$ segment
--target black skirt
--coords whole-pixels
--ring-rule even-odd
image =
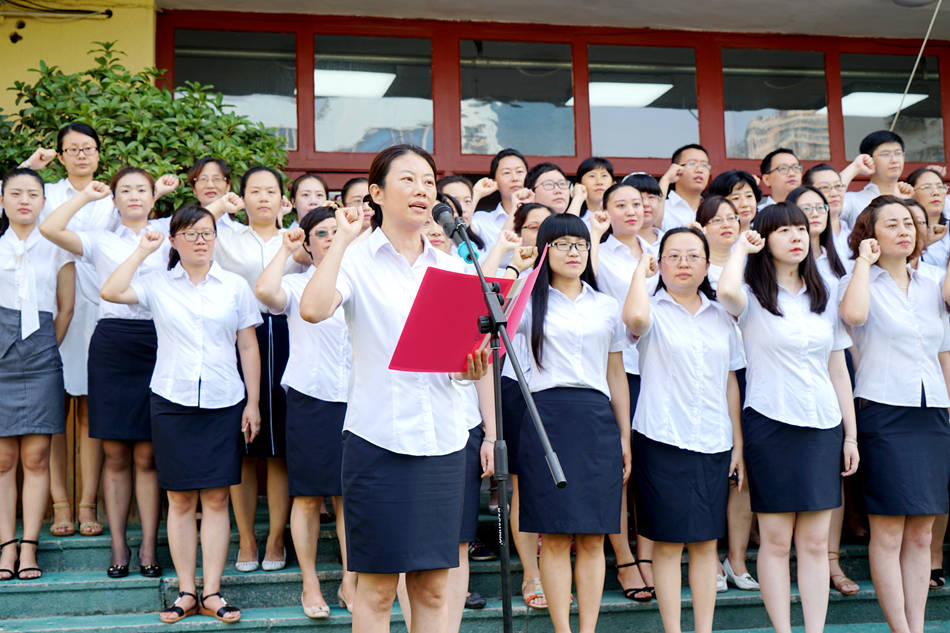
[[[414,456],[390,452],[346,431],[343,440],[343,458],[342,475],[348,568],[355,572],[388,574],[455,567],[459,565],[459,541],[464,485],[465,449],[441,456]]]
[[[857,475],[866,512],[870,514],[899,516],[945,514],[948,510],[948,485],[950,481],[950,427],[947,408],[893,406],[860,399],[856,413],[861,464]]]
[[[673,543],[690,543],[714,540],[726,536],[726,514],[729,488],[728,471],[731,459],[731,451],[709,454],[687,450],[653,440],[642,434],[634,432],[633,443],[633,460],[638,533],[652,540]]]
[[[25,339],[21,339],[20,311],[0,307],[0,437],[13,437],[30,434],[60,434],[65,432],[64,387],[63,366],[55,335],[52,314],[48,312],[39,312],[40,328]]]
[[[470,543],[475,540],[477,530],[482,470],[480,460],[481,447],[484,436],[484,431],[481,425],[469,429],[469,438],[465,448],[465,461],[463,507],[459,539],[458,543]]]
[[[347,404],[340,402],[328,402],[305,395],[290,388],[287,393],[286,453],[290,496],[304,496],[313,497],[342,495],[341,469],[342,461],[342,430]]]
[[[520,529],[524,532],[571,534],[607,534],[619,532],[622,482],[622,455],[619,430],[607,397],[597,390],[577,388],[554,388],[537,392],[533,395],[552,446],[557,454],[567,480],[567,486],[561,489],[555,488],[540,442],[526,413],[523,424],[520,447]]]
[[[241,482],[241,463],[242,443],[240,431],[244,401],[229,407],[213,409],[183,406],[152,393],[150,398],[151,412],[151,431],[156,468],[160,487],[172,491],[186,491],[235,485]]]
[[[153,321],[109,318],[99,320],[92,336],[88,353],[89,437],[105,440],[134,441],[151,441],[150,398],[149,385],[154,368],[157,350],[157,339]]]
[[[501,381],[503,433],[507,448],[508,464],[509,473],[517,475],[519,471],[519,451],[521,428],[526,406],[518,381],[502,376]],[[532,433],[534,427],[529,422]]]
[[[744,458],[750,493],[752,511],[758,513],[779,513],[813,511],[836,508],[841,505],[841,484],[843,433],[842,424],[827,430],[796,426],[773,420],[750,408],[745,408],[741,416],[744,447]]]
[[[263,323],[256,327],[261,362],[260,395],[259,405],[261,418],[261,429],[259,434],[247,448],[247,455],[256,458],[284,457],[286,442],[286,419],[287,411],[286,394],[280,383],[289,357],[289,336],[286,316],[262,313]],[[238,365],[240,371],[241,365],[239,360]]]

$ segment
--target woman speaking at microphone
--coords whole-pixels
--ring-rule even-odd
[[[360,573],[352,624],[355,632],[387,630],[399,574],[405,572],[415,631],[444,631],[447,627],[446,593],[447,569],[459,565],[459,539],[467,436],[465,394],[455,385],[484,377],[489,365],[488,350],[467,357],[467,372],[454,374],[397,372],[387,367],[426,270],[430,267],[462,272],[464,263],[432,247],[420,232],[436,200],[435,163],[426,150],[410,145],[395,145],[375,156],[368,175],[374,229],[368,238],[355,242],[363,222],[355,208],[337,210],[338,234],[302,294],[299,313],[307,321],[318,322],[331,317],[338,306],[343,308],[352,345],[352,370],[344,428],[342,473],[348,569]]]

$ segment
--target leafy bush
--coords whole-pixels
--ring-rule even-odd
[[[240,176],[250,165],[261,164],[279,168],[287,163],[281,140],[262,125],[235,113],[222,102],[223,97],[210,86],[191,83],[177,89],[177,96],[155,84],[164,71],[150,67],[134,74],[119,63],[122,52],[114,49],[114,42],[94,42],[99,47],[91,50],[96,65],[83,72],[68,74],[40,60],[39,67],[31,70],[40,76],[34,84],[18,81],[9,89],[15,91],[18,110],[13,116],[0,114],[0,172],[5,172],[27,158],[38,147],[55,148],[57,131],[70,121],[84,121],[96,129],[102,141],[99,169],[95,178],[108,182],[113,174],[126,165],[141,167],[157,177],[166,173],[175,173],[184,179],[185,172],[196,159],[208,155],[221,157],[231,165],[234,176]],[[190,191],[183,183],[176,192],[161,199],[155,209],[165,215],[190,197]],[[59,161],[53,161],[42,173],[47,182],[57,180],[66,175]]]

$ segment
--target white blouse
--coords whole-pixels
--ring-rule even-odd
[[[745,359],[735,322],[721,305],[701,294],[701,306],[693,315],[673,299],[664,288],[650,298],[651,320],[649,328],[638,340],[641,384],[633,425],[635,430],[658,442],[701,453],[718,453],[731,449],[733,443],[732,426],[727,400],[727,384],[729,373],[745,366]]]
[[[620,307],[613,297],[593,290],[588,284],[583,283],[581,293],[573,300],[554,288],[549,286],[542,352],[542,367],[538,366],[530,347],[532,327],[532,302],[528,303],[518,329],[525,337],[531,372],[526,376],[532,393],[556,387],[576,387],[594,389],[610,397],[606,374],[609,353],[623,351],[628,341],[620,316]]]
[[[305,395],[328,402],[346,402],[350,371],[351,347],[343,310],[339,307],[330,318],[316,324],[305,321],[301,318],[299,309],[300,299],[306,286],[316,269],[311,266],[306,272],[283,276],[281,286],[288,300],[282,313],[287,315],[290,345],[290,355],[281,382],[282,388],[291,388]]]
[[[640,260],[630,253],[629,247],[612,235],[598,247],[598,267],[597,280],[600,290],[616,300],[621,311],[626,299],[634,272]],[[623,351],[623,360],[626,373],[635,375],[639,373],[638,354],[637,347],[631,339],[625,339]],[[646,279],[648,293],[652,294],[657,285],[658,274]],[[650,245],[638,235],[637,240],[644,253],[650,252]],[[632,408],[636,403],[631,403]]]
[[[674,228],[687,225],[691,222],[695,221],[696,211],[691,208],[687,201],[683,198],[675,190],[669,192],[668,196],[664,204],[664,211],[662,223],[662,228],[664,232]]]
[[[747,362],[745,405],[767,417],[791,425],[823,429],[833,428],[841,422],[842,416],[828,369],[830,352],[845,349],[852,343],[837,314],[837,303],[831,293],[824,311],[820,315],[810,311],[810,299],[804,287],[795,295],[779,284],[777,304],[782,316],[774,315],[761,306],[749,287],[745,285],[746,305],[738,320],[744,343]]]
[[[252,290],[258,278],[282,246],[285,230],[281,229],[272,237],[266,241],[249,226],[232,221],[219,219],[216,225],[217,232],[214,259],[223,269],[237,274],[245,280],[249,288]],[[301,272],[303,268],[289,257],[283,273]],[[269,311],[263,303],[258,302],[259,311],[263,313]]]
[[[445,455],[461,450],[467,441],[466,406],[463,392],[454,385],[447,373],[404,372],[387,369],[425,272],[430,266],[456,272],[463,272],[463,261],[433,248],[423,236],[424,249],[412,265],[397,252],[381,229],[377,228],[367,238],[350,244],[343,255],[337,281],[352,346],[352,362],[344,429],[377,446],[396,453],[421,456]],[[431,344],[437,345],[439,340],[434,336]]]
[[[69,254],[45,239],[35,227],[25,240],[21,240],[9,226],[0,238],[0,306],[21,312],[21,338],[25,339],[39,328],[39,311],[57,314],[57,277],[61,268],[72,261]]]
[[[150,384],[153,393],[179,405],[209,409],[233,406],[245,398],[245,388],[237,369],[238,358],[235,349],[238,330],[259,325],[262,321],[255,298],[245,282],[237,275],[224,270],[213,262],[204,281],[195,286],[179,263],[173,269],[154,271],[132,280],[131,286],[137,296],[139,304],[152,313],[158,340],[157,358]]]
[[[92,265],[96,271],[98,288],[102,286],[109,277],[138,247],[143,233],[147,231],[157,231],[163,233],[166,238],[157,250],[149,254],[136,271],[134,279],[150,272],[167,269],[170,247],[167,237],[171,218],[162,218],[149,221],[146,227],[137,233],[121,223],[114,231],[75,231],[82,244],[81,262]],[[140,320],[150,320],[152,317],[150,312],[139,305],[128,305],[109,302],[99,298],[98,319],[110,318]]]
[[[499,201],[495,209],[491,211],[475,211],[471,220],[471,226],[482,239],[486,245],[486,249],[490,250],[499,237],[501,230],[508,218],[508,214]]]
[[[907,296],[899,288],[887,271],[875,265],[871,267],[869,278],[869,306],[868,319],[863,325],[850,328],[860,355],[855,377],[855,397],[895,406],[919,407],[923,389],[928,407],[949,407],[950,399],[938,358],[938,352],[950,351],[950,323],[939,284],[911,269]],[[851,276],[842,279],[840,291],[842,298]]]

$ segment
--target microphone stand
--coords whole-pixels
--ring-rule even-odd
[[[454,233],[459,233],[466,244],[481,284],[485,301],[489,314],[478,318],[481,333],[490,334],[495,413],[496,439],[494,446],[494,477],[497,483],[499,503],[497,512],[503,618],[503,633],[513,633],[512,604],[510,582],[509,516],[508,501],[510,475],[508,469],[507,447],[503,430],[501,389],[500,342],[503,341],[537,434],[545,453],[545,457],[556,487],[561,489],[567,485],[561,466],[548,438],[518,359],[512,352],[513,348],[506,329],[507,318],[502,307],[504,300],[497,282],[487,282],[477,258],[464,221],[457,217]]]

